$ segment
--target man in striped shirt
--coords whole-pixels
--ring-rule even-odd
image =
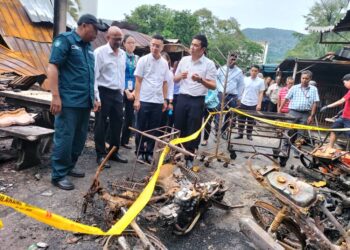
[[[315,116],[317,108],[317,104],[320,100],[319,99],[318,91],[316,87],[309,84],[311,80],[312,76],[312,71],[306,70],[301,73],[301,83],[293,86],[289,91],[284,101],[283,100],[280,107],[283,107],[287,101],[290,101],[289,106],[288,104],[289,111],[288,113],[295,118],[295,124],[311,124]],[[287,133],[291,136],[290,142],[294,143],[297,138],[297,130],[291,130]],[[297,150],[294,150],[294,157],[299,159],[299,154]],[[279,108],[279,113],[281,110]]]
[[[284,105],[285,106],[281,106],[281,104],[285,99],[289,90],[294,84],[294,80],[292,77],[288,77],[286,81],[286,86],[282,88],[279,92],[278,96],[277,105],[278,111],[281,113],[288,113],[289,111],[288,104],[289,106],[289,101],[286,101]]]

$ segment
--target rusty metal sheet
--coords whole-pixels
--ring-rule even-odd
[[[14,52],[1,45],[0,46],[0,73],[9,72],[14,72],[20,75],[24,76],[28,76],[39,75],[44,74],[44,72],[39,70],[35,67],[27,60],[23,58],[19,54],[19,53]]]
[[[42,72],[47,73],[48,60],[49,60],[50,53],[51,43],[46,43],[27,40],[13,37],[3,37],[5,41],[10,47],[11,49],[15,51],[19,54],[25,59],[29,61],[38,71]]]
[[[0,0],[0,35],[4,36],[20,38],[40,42],[52,42],[52,25],[44,24],[34,24],[29,18],[25,10],[19,0]]]

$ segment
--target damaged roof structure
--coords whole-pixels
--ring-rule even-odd
[[[48,59],[52,42],[53,22],[53,6],[50,0],[0,0],[0,68],[0,82],[7,84],[11,87],[15,87],[23,89],[27,89],[35,83],[44,84],[42,88],[47,89],[44,82],[46,78]],[[69,15],[67,15],[67,25],[70,29],[75,26],[75,20]]]
[[[308,27],[308,31],[320,33],[320,41],[318,41],[322,44],[350,44],[350,41],[345,38],[345,37],[340,34],[343,32],[349,32],[350,30],[350,10],[348,10],[343,18],[336,24],[332,26],[321,27],[315,26]],[[327,35],[328,34],[333,34],[337,35],[337,38],[342,40],[333,41],[329,40],[326,39]]]
[[[42,88],[48,90],[49,88],[46,78],[48,62],[51,48],[53,29],[53,20],[54,16],[53,5],[54,0],[0,0],[0,87],[5,86],[14,88],[27,89],[36,83],[40,84]],[[151,37],[127,27],[121,27],[124,34],[129,34],[135,38],[136,42],[136,53],[142,55],[149,52],[149,44]],[[177,40],[173,41],[168,40],[166,43],[164,50],[169,53],[173,61],[178,60],[184,55],[188,55],[189,50]],[[100,31],[97,38],[93,44],[95,48],[107,43],[106,34]],[[67,29],[73,29],[77,24],[71,15],[67,12]],[[111,25],[112,21],[104,20],[107,24]],[[116,22],[118,27],[123,22]]]

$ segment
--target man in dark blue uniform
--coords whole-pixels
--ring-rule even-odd
[[[48,70],[48,79],[50,84],[52,95],[52,100],[50,110],[55,117],[55,123],[54,146],[52,154],[52,184],[64,190],[70,190],[74,189],[74,185],[65,177],[68,175],[75,177],[85,177],[84,173],[74,169],[76,163],[83,149],[87,135],[89,118],[91,109],[98,110],[100,105],[94,101],[94,56],[90,42],[96,38],[98,30],[106,30],[105,25],[99,21],[93,15],[87,14],[79,17],[77,29],[70,32],[66,32],[59,35],[54,39],[50,56]]]

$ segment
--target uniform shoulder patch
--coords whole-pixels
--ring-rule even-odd
[[[63,44],[62,43],[61,39],[56,39],[54,42],[54,47],[59,47]]]

